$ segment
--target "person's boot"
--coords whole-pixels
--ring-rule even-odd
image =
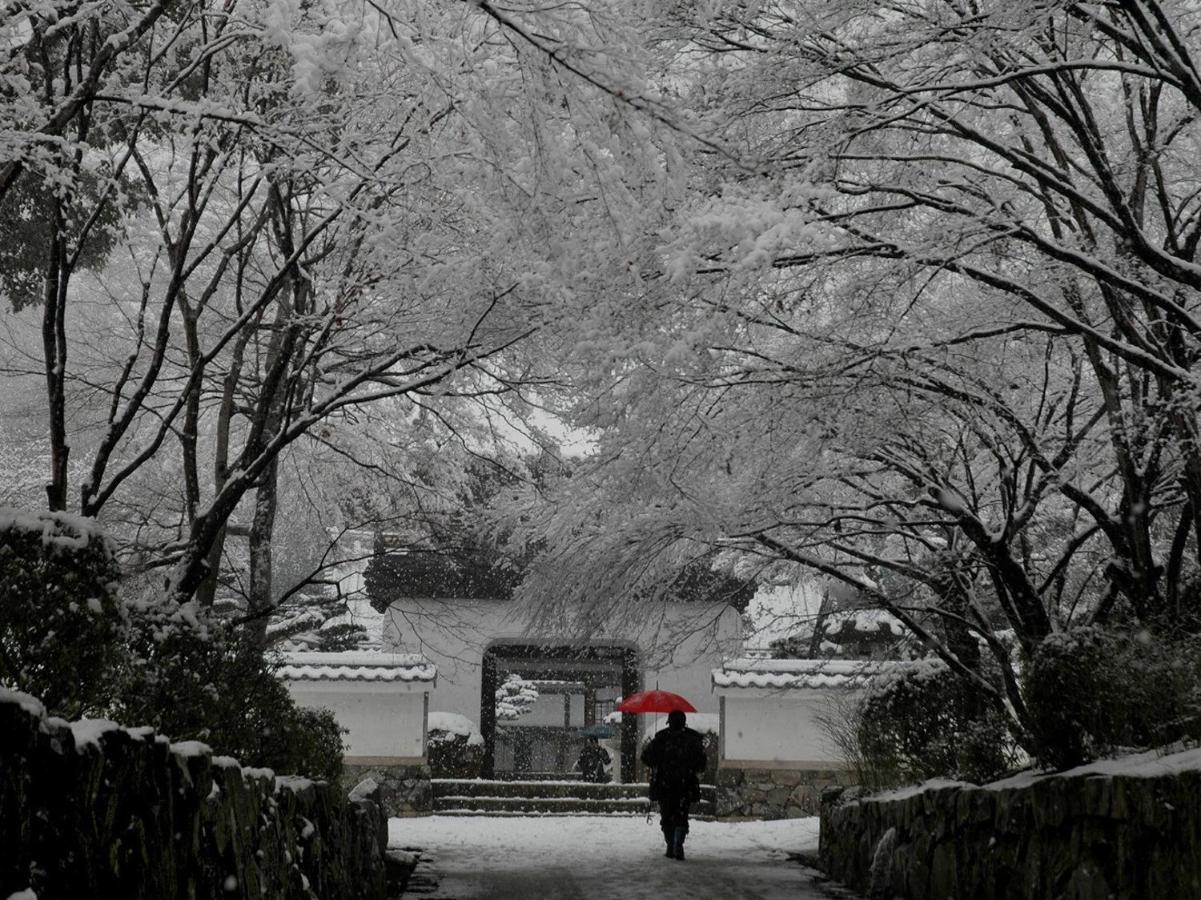
[[[674,831],[673,839],[674,851],[674,858],[681,861],[685,859],[684,848],[684,844],[686,833],[683,828],[677,827]],[[668,855],[672,855],[670,849]]]
[[[664,835],[666,846],[665,858],[675,858],[675,852],[674,835],[668,831],[664,831]]]

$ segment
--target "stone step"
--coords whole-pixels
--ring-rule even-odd
[[[441,815],[618,815],[643,816],[652,811],[652,804],[644,798],[591,799],[555,797],[529,798],[514,797],[462,796],[451,795],[434,798],[434,813]],[[712,803],[703,801],[695,806],[697,815],[708,815],[712,813]]]
[[[649,787],[644,783],[620,784],[599,784],[576,781],[556,781],[540,780],[520,781],[473,779],[432,779],[433,798],[448,797],[570,798],[590,800],[646,799]],[[713,801],[716,789],[711,785],[702,785],[702,800]]]
[[[647,788],[646,784],[600,784],[577,781],[521,780],[476,780],[433,779],[432,786],[435,797],[442,795],[512,797],[577,797],[590,799],[629,798],[646,798]]]
[[[647,784],[599,784],[574,781],[531,780],[525,781],[493,780],[436,779],[432,781],[434,813],[445,815],[615,815],[644,816],[655,807],[647,798]],[[698,814],[705,816],[712,814],[715,804],[715,787],[702,786],[702,801],[693,807]]]
[[[538,811],[508,810],[496,810],[452,809],[435,811],[434,815],[454,817],[490,817],[507,818],[530,817],[562,817],[629,818],[634,819],[645,818],[645,814],[636,814],[623,811],[613,812]],[[715,816],[708,812],[690,813],[690,820],[695,821],[715,821]],[[657,813],[654,820],[657,825]]]
[[[434,810],[434,816],[488,816],[492,818],[545,818],[557,816],[579,818],[644,818],[646,813],[620,811],[612,812],[580,812],[573,810],[483,810],[461,809],[459,810]],[[711,816],[694,816],[693,818],[709,820]]]
[[[461,810],[468,810],[478,813],[504,812],[578,814],[583,813],[623,813],[633,815],[645,814],[650,805],[647,800],[628,799],[605,800],[601,799],[489,797],[485,796],[463,797],[437,797],[434,802],[434,813],[444,813]]]

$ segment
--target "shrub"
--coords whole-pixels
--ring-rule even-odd
[[[29,513],[0,508],[0,682],[37,696],[52,714],[66,718],[105,717],[151,726],[175,740],[196,739],[211,745],[215,753],[234,756],[245,765],[322,778],[336,778],[341,770],[342,733],[330,712],[299,709],[257,646],[212,622],[189,604],[181,606],[162,601],[124,602],[118,597],[119,571],[110,546],[94,521],[60,513]]]
[[[92,521],[60,513],[28,513],[0,507],[0,682],[38,696],[54,714],[71,719],[102,714],[111,699],[115,678],[124,655],[125,613],[117,597],[118,570],[108,543]]]
[[[479,777],[482,770],[484,751],[483,740],[474,723],[465,717],[457,714],[433,712],[429,714],[427,733],[427,758],[432,778],[472,779]]]
[[[706,758],[706,768],[701,778],[702,782],[706,784],[716,784],[717,770],[719,763],[719,756],[720,738],[719,734],[711,731],[702,733],[702,743]]]
[[[873,788],[889,787],[941,777],[978,782],[988,781],[1015,767],[1018,752],[1003,714],[983,701],[971,686],[944,666],[928,661],[901,669],[869,690],[863,700],[835,705],[821,720],[825,729],[855,773],[860,784]]]
[[[196,739],[212,746],[214,753],[233,756],[244,765],[270,768],[277,772],[333,780],[342,770],[342,731],[330,711],[299,708],[259,648],[244,637],[178,608],[151,607],[140,610],[132,617],[131,652],[122,681],[117,714],[120,720],[147,724],[177,740]]]
[[[1043,765],[1057,769],[1069,768],[1119,750],[1153,747],[1201,735],[1201,638],[1185,634],[1155,635],[1151,630],[1111,630],[1092,626],[1052,635],[1039,645],[1024,672],[1024,690],[1036,758]]]

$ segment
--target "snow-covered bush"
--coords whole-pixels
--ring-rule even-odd
[[[889,787],[941,777],[978,782],[990,780],[1014,767],[1019,754],[1002,713],[982,701],[977,691],[945,666],[932,660],[927,664],[908,667],[875,684],[861,700],[836,706],[822,719],[823,726],[856,774],[860,784],[871,787]]]
[[[1113,630],[1092,626],[1051,635],[1038,647],[1025,671],[1025,699],[1031,723],[1036,757],[1041,764],[1057,769],[1070,768],[1121,749],[1158,747],[1184,738],[1201,738],[1201,639],[1191,635],[1158,635],[1147,629]]]
[[[245,765],[269,768],[281,774],[299,774],[314,778],[337,779],[342,769],[343,731],[330,711],[298,707],[258,646],[244,636],[177,607],[148,606],[133,614],[129,638],[130,652],[112,718],[149,725],[176,740],[200,740],[212,747],[215,753],[237,757]]]
[[[495,691],[495,716],[498,721],[513,721],[528,713],[537,702],[539,694],[535,685],[515,673],[510,673]]]
[[[123,657],[126,616],[116,593],[118,570],[109,544],[93,521],[61,513],[32,513],[0,507],[0,683],[38,696],[54,714],[67,718],[98,715],[107,707]]]
[[[238,634],[210,620],[190,603],[181,605],[156,597],[133,599],[120,596],[119,569],[107,540],[94,520],[58,513],[32,513],[0,508],[0,683],[37,696],[54,716],[108,718],[152,727],[175,740],[202,740],[218,754],[235,756],[246,765],[271,768],[281,773],[334,778],[341,769],[341,730],[330,712],[300,709],[274,675],[261,650]]]
[[[474,722],[459,714],[444,712],[430,712],[427,723],[427,756],[432,778],[478,778],[481,772],[484,752],[484,740]]]

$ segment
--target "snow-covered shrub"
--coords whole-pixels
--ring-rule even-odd
[[[201,739],[219,754],[237,756],[245,765],[271,768],[281,773],[334,778],[341,769],[341,730],[330,712],[300,709],[274,675],[260,648],[208,619],[190,604],[179,605],[155,598],[132,600],[120,597],[120,573],[109,544],[94,520],[58,513],[30,513],[0,508],[0,683],[37,696],[54,716],[108,718],[152,727],[175,740]]]
[[[860,784],[871,787],[888,787],[940,777],[979,782],[990,780],[1014,767],[1018,754],[1004,716],[981,698],[973,686],[941,664],[931,661],[926,665],[907,667],[876,683],[859,702],[847,704],[827,715],[822,723],[857,775]]]
[[[1158,635],[1147,629],[1121,630],[1090,626],[1052,635],[1041,643],[1024,671],[1025,695],[1038,762],[1055,769],[1070,768],[1118,750],[1155,747],[1186,738],[1201,738],[1201,639],[1191,635]]]
[[[238,634],[180,607],[146,606],[131,615],[130,652],[113,718],[148,725],[176,740],[200,740],[212,747],[215,753],[237,757],[244,765],[269,768],[280,774],[296,774],[334,780],[342,770],[343,732],[330,711],[299,708],[258,646]]]
[[[513,721],[531,711],[538,701],[539,694],[535,684],[514,673],[510,673],[495,691],[495,716],[498,721]]]
[[[102,714],[111,698],[114,682],[123,657],[126,616],[116,594],[118,571],[110,546],[93,521],[61,513],[28,513],[10,508],[0,508],[0,683],[38,696],[53,714],[69,718]]]
[[[478,778],[481,772],[484,752],[484,740],[475,724],[462,715],[444,712],[430,712],[427,724],[427,756],[432,778]]]

